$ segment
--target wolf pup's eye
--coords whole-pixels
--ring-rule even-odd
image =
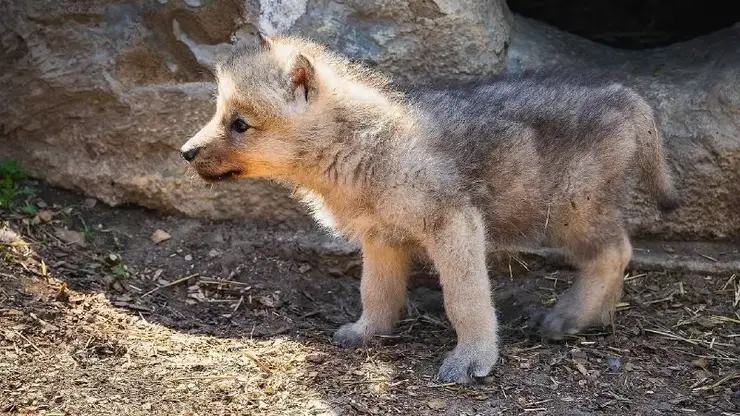
[[[231,130],[237,133],[243,133],[247,131],[250,127],[250,125],[244,120],[240,118],[237,118],[231,122],[230,127]]]

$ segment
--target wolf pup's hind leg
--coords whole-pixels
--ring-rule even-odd
[[[565,335],[577,333],[591,325],[605,325],[611,322],[616,305],[622,294],[624,272],[631,258],[632,248],[617,209],[602,208],[593,210],[584,209],[583,215],[571,215],[567,223],[555,224],[556,242],[563,249],[570,260],[579,270],[579,275],[570,289],[563,294],[552,309],[540,317],[539,325],[542,334],[552,339],[560,339]]]

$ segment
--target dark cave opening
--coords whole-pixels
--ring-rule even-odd
[[[715,0],[700,2],[685,0],[599,0],[595,1],[579,0],[507,0],[508,7],[515,13],[544,22],[560,29],[583,37],[599,43],[625,49],[644,49],[664,46],[698,37],[732,25],[740,21],[740,5],[735,1],[723,1]]]

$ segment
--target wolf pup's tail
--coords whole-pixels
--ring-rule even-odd
[[[657,127],[657,123],[651,107],[644,99],[640,98],[641,116],[637,118],[644,120],[644,124],[637,129],[639,136],[637,140],[638,146],[636,160],[639,166],[642,180],[652,195],[656,198],[659,209],[665,212],[673,211],[680,206],[680,199],[678,193],[674,187],[669,167],[664,156],[662,141],[662,137]]]

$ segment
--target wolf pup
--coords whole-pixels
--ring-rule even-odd
[[[262,177],[293,185],[321,222],[362,245],[363,267],[361,284],[362,314],[358,321],[341,326],[332,339],[335,344],[349,348],[361,346],[374,335],[391,333],[405,303],[410,257],[424,254],[439,272],[447,315],[457,334],[457,345],[442,362],[438,375],[441,381],[464,383],[489,374],[499,355],[497,320],[486,267],[486,250],[543,243],[562,250],[580,273],[574,284],[538,322],[541,333],[555,340],[593,325],[608,323],[622,290],[623,273],[633,253],[617,203],[628,190],[633,166],[663,209],[676,208],[677,199],[662,152],[661,141],[652,109],[635,91],[615,83],[597,83],[557,75],[504,78],[453,88],[422,89],[405,93],[393,88],[388,79],[303,38],[260,36],[262,42],[253,48],[239,47],[216,67],[218,94],[215,117],[181,148],[182,155],[206,181]]]

